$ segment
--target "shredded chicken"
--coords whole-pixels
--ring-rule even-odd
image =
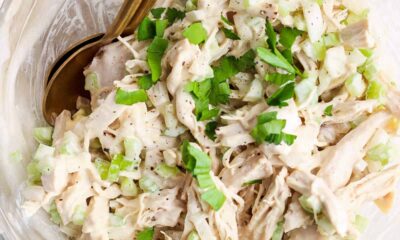
[[[385,213],[394,205],[394,195],[400,174],[398,145],[399,141],[400,93],[379,69],[374,54],[375,43],[368,29],[369,24],[360,2],[347,0],[186,0],[159,0],[135,33],[102,48],[85,71],[85,87],[91,94],[91,99],[77,98],[77,112],[64,111],[58,116],[54,116],[55,127],[42,127],[34,130],[36,140],[40,143],[27,168],[27,183],[21,194],[24,199],[22,208],[29,217],[42,209],[49,213],[50,218],[69,239],[106,240],[151,239],[252,240],[357,239],[362,233],[356,220],[364,204],[372,201]]]

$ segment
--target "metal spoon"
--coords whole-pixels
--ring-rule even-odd
[[[42,106],[44,117],[49,124],[53,125],[56,116],[66,109],[72,111],[76,109],[76,99],[80,96],[88,96],[89,93],[84,90],[84,79],[83,70],[93,59],[100,48],[110,43],[119,36],[124,33],[132,33],[148,13],[154,4],[156,0],[125,0],[120,9],[113,23],[105,34],[98,34],[90,36],[77,43],[64,53],[53,66],[47,75],[46,82],[49,81],[45,90]]]

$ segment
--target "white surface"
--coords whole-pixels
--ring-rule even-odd
[[[24,178],[24,167],[34,146],[31,135],[32,126],[43,123],[40,106],[42,94],[42,80],[49,64],[71,43],[91,33],[100,31],[108,25],[122,0],[4,0],[0,0],[0,137],[0,231],[5,234],[7,240],[20,239],[62,239],[55,227],[48,223],[48,219],[40,214],[29,220],[24,219],[18,207],[19,189]],[[384,62],[381,67],[395,80],[400,79],[400,72],[397,66],[400,62],[400,0],[371,0],[371,15],[373,28],[379,43]],[[382,214],[372,205],[363,209],[364,213],[372,219],[369,227],[363,239],[368,240],[382,239],[387,240],[400,240],[400,199],[397,197],[394,211],[387,215]],[[9,154],[16,150],[21,150],[25,157],[22,163],[10,163]],[[364,0],[354,0],[363,5]]]

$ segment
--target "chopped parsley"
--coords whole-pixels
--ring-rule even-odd
[[[265,62],[271,65],[272,66],[280,68],[285,70],[292,74],[296,72],[295,68],[290,64],[286,58],[277,51],[276,52],[280,54],[273,53],[271,50],[262,47],[258,47],[257,50],[258,56]]]
[[[160,19],[163,13],[165,12],[166,8],[154,8],[156,9],[152,9],[151,12],[154,18],[156,19]]]
[[[270,96],[267,100],[268,105],[273,106],[277,106],[281,107],[288,106],[288,104],[286,101],[292,98],[293,98],[294,95],[295,83],[292,81],[282,86],[274,93]]]
[[[148,97],[145,91],[145,90],[142,89],[130,92],[125,91],[120,88],[118,88],[115,96],[115,100],[117,104],[126,105],[132,105],[139,102],[144,102],[148,100]]]
[[[286,120],[282,119],[277,119],[277,112],[269,112],[258,115],[257,124],[251,132],[252,137],[255,139],[258,144],[265,142],[271,143],[276,145],[280,144],[284,142],[289,145],[293,144],[297,136],[289,134],[282,132],[286,125]]]
[[[181,11],[175,8],[168,8],[166,14],[166,19],[168,20],[169,24],[173,24],[176,20],[180,20],[184,19],[186,14],[185,13],[184,11]]]
[[[268,82],[270,82],[276,85],[281,86],[285,84],[290,81],[294,81],[295,77],[295,74],[288,74],[272,73],[268,73],[270,74],[266,74],[265,79]]]
[[[194,23],[187,27],[183,32],[183,36],[189,40],[189,42],[195,45],[205,42],[208,36],[207,32],[204,28],[202,24],[199,22],[195,23]]]
[[[222,30],[227,38],[234,40],[240,40],[240,37],[235,33],[231,30],[224,27],[223,29],[222,27]]]
[[[227,19],[227,18],[222,15],[221,16],[221,20],[226,24],[231,26],[234,24]]]
[[[254,51],[250,50],[238,59],[232,56],[226,56],[222,58],[217,66],[213,68],[214,73],[214,77],[200,82],[191,82],[186,87],[186,91],[191,93],[196,103],[195,114],[198,120],[203,121],[213,119],[219,115],[219,111],[216,107],[210,109],[209,105],[217,106],[220,104],[225,104],[229,101],[229,97],[231,90],[227,80],[237,74],[237,73],[246,71],[254,67],[254,61],[255,55]]]
[[[267,41],[268,45],[271,50],[275,51],[277,43],[277,35],[271,23],[267,20],[266,23],[266,34],[268,38]]]
[[[292,28],[286,27],[281,30],[279,40],[280,44],[286,48],[288,50],[290,50],[294,42],[298,36],[302,34],[302,31]]]
[[[205,132],[206,134],[211,140],[215,140],[216,139],[216,135],[217,123],[216,121],[212,121],[206,124]]]

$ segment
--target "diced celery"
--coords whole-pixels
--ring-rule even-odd
[[[180,170],[175,166],[169,166],[163,162],[156,167],[155,172],[159,175],[164,178],[168,178],[173,177],[179,174],[180,172]]]
[[[243,99],[245,101],[250,102],[254,102],[259,100],[262,99],[262,98],[264,94],[264,88],[261,81],[257,78],[252,81],[252,82],[249,90]]]
[[[42,144],[49,145],[49,147],[52,143],[52,138],[53,128],[51,127],[41,127],[39,128],[35,128],[33,134],[34,134],[34,138],[40,143]]]
[[[62,141],[62,144],[59,150],[60,154],[67,155],[71,155],[78,154],[80,151],[80,146],[79,139],[73,132],[69,131],[64,134],[64,137]]]
[[[107,161],[100,158],[96,158],[94,162],[94,164],[102,180],[106,180],[108,175],[108,171],[110,166],[110,162]]]
[[[347,90],[350,94],[352,96],[358,98],[364,95],[364,91],[365,92],[367,87],[366,84],[363,79],[361,74],[357,73],[355,73],[346,80],[345,85],[345,86]]]
[[[309,74],[311,75],[306,79],[302,80],[301,82],[296,85],[295,90],[296,101],[299,106],[304,107],[315,103],[318,102],[317,87],[315,83],[317,77],[313,74]]]
[[[62,222],[62,220],[58,212],[55,202],[54,202],[50,205],[49,212],[51,221],[55,223],[56,224],[61,224]]]
[[[197,9],[197,0],[187,0],[186,3],[186,10],[187,12],[192,11]]]
[[[360,215],[356,215],[354,223],[354,225],[359,232],[364,232],[367,227],[369,223],[369,220],[366,218]]]
[[[86,208],[81,205],[77,205],[74,210],[73,217],[72,215],[72,220],[73,224],[80,226],[82,226],[85,220],[86,216]]]
[[[271,240],[281,240],[283,237],[284,230],[283,227],[283,221],[281,221],[277,223],[276,227],[272,236]]]
[[[118,215],[114,214],[110,214],[109,217],[109,222],[111,226],[115,227],[119,227],[125,225],[125,223],[126,223],[124,218]]]
[[[313,214],[317,214],[321,212],[322,208],[322,207],[321,203],[317,197],[313,196],[307,197],[303,195],[299,198],[299,202],[303,209],[308,212]]]
[[[140,157],[141,152],[143,148],[143,144],[142,143],[138,138],[134,137],[129,137],[124,140],[125,156],[130,159],[134,160],[138,160]]]
[[[159,186],[148,176],[143,176],[139,181],[139,187],[145,192],[155,192],[159,190]]]
[[[37,185],[41,183],[41,173],[38,168],[38,163],[35,159],[34,161],[31,161],[27,166],[27,173],[28,181],[32,184]]]
[[[356,67],[359,67],[363,65],[367,61],[367,57],[359,50],[357,49],[355,49],[349,53],[348,60],[349,63]]]
[[[40,161],[42,160],[53,156],[55,152],[55,149],[56,148],[41,144],[40,144],[37,149],[34,155],[34,160]]]
[[[377,81],[373,81],[369,83],[366,94],[366,98],[369,99],[375,99],[381,102],[385,101],[384,100],[384,96],[386,95],[386,92],[382,84]]]
[[[366,160],[369,161],[375,161],[380,162],[383,167],[387,165],[394,155],[395,151],[394,146],[391,146],[390,142],[385,144],[379,144],[375,146],[368,151],[366,155]]]
[[[128,178],[124,177],[121,182],[121,191],[123,196],[132,197],[133,197],[137,196],[138,192],[138,189],[134,181]]]
[[[340,40],[339,35],[338,33],[330,33],[326,34],[323,38],[324,42],[326,47],[332,47],[336,46],[340,44]]]
[[[316,220],[318,228],[318,230],[322,235],[327,236],[331,236],[335,234],[335,229],[327,217],[323,216]]]
[[[98,90],[101,86],[96,73],[94,72],[89,72],[85,74],[85,84],[84,89],[91,92],[92,94]]]
[[[313,43],[312,42],[313,50],[314,54],[317,60],[322,61],[325,59],[326,51],[327,49],[325,44],[322,38],[321,40],[317,41]]]
[[[188,235],[187,240],[200,240],[200,238],[197,232],[195,231],[193,231]]]

